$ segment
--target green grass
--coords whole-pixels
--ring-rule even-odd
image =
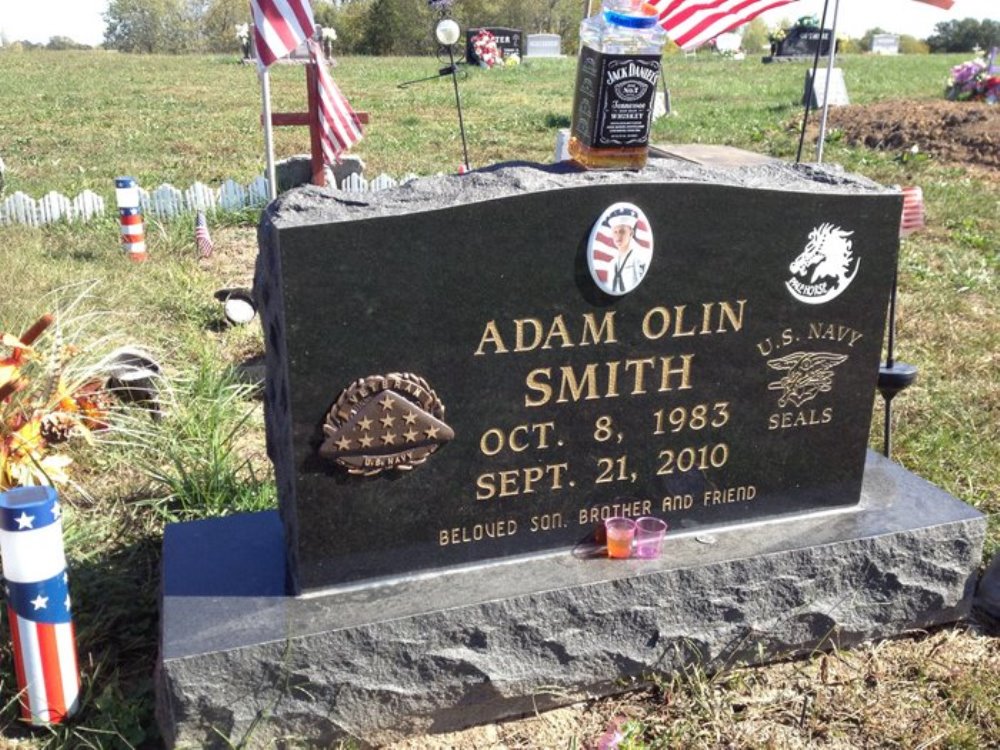
[[[136,266],[122,256],[114,212],[86,225],[62,223],[40,229],[0,225],[0,330],[19,331],[52,305],[54,294],[93,279],[97,283],[79,313],[93,312],[93,339],[137,344],[156,353],[171,385],[170,414],[159,428],[138,412],[115,438],[74,451],[76,488],[68,488],[66,534],[87,700],[78,723],[50,734],[21,728],[12,702],[9,646],[0,642],[6,705],[0,712],[0,744],[28,738],[27,747],[155,747],[158,741],[152,718],[152,671],[155,660],[159,545],[164,521],[266,507],[274,503],[257,395],[237,380],[233,367],[262,351],[259,327],[225,328],[213,290],[250,281],[256,244],[253,212],[215,217],[211,227],[218,251],[209,261],[197,261],[190,217],[166,222],[146,221],[151,261]],[[216,186],[227,177],[248,181],[264,170],[255,69],[224,57],[127,56],[100,52],[0,54],[5,105],[0,108],[0,152],[7,167],[7,194],[19,189],[37,198],[54,189],[71,196],[86,188],[102,193],[113,209],[113,177],[130,173],[149,189],[167,181],[183,189],[196,179]],[[894,401],[895,457],[905,466],[993,515],[1000,505],[1000,433],[998,277],[1000,179],[939,162],[852,147],[833,136],[825,158],[885,184],[918,184],[924,188],[929,227],[902,242],[898,358],[920,366],[919,383]],[[727,144],[787,158],[795,153],[805,66],[673,56],[664,62],[675,114],[656,123],[653,141]],[[400,90],[398,83],[434,74],[440,65],[431,58],[342,58],[333,74],[354,105],[372,115],[365,138],[355,151],[367,162],[367,175],[454,172],[462,158],[452,86],[446,77]],[[531,60],[516,68],[487,71],[470,69],[460,83],[473,167],[506,160],[550,161],[556,134],[570,112],[575,61]],[[678,712],[645,716],[635,734],[636,747],[684,744],[687,731],[706,746],[729,735],[734,746],[754,746],[739,734],[725,735],[741,690],[771,673],[672,685]],[[962,56],[845,57],[841,61],[852,102],[940,98],[948,71]],[[934,677],[933,690],[949,701],[929,700],[952,746],[986,746],[1000,742],[995,711],[983,690],[997,688],[972,667],[955,662],[955,674]],[[861,697],[840,712],[831,704],[807,710],[807,720],[835,736],[878,742],[879,733],[858,734],[851,715],[871,724],[870,708]],[[294,111],[304,106],[303,70],[281,65],[273,73],[275,111]],[[278,157],[309,150],[305,129],[284,127],[277,132]],[[903,746],[918,744],[929,736],[904,727],[885,737]],[[987,546],[990,555],[1000,546],[1000,528],[993,522]],[[881,407],[876,403],[872,445],[880,445]],[[887,690],[880,698],[891,714],[893,694]],[[771,721],[795,709],[780,704]]]

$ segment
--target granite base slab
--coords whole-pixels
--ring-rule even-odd
[[[299,746],[325,747],[342,738],[377,746],[409,735],[442,732],[519,715],[622,690],[622,680],[675,670],[693,661],[711,669],[743,661],[783,658],[827,645],[843,646],[962,619],[970,611],[987,522],[978,511],[876,454],[868,454],[861,503],[853,510],[670,538],[660,560],[608,560],[575,550],[351,588],[306,598],[286,597],[281,524],[274,511],[169,526],[164,537],[161,650],[156,682],[158,719],[168,744],[176,747],[268,746],[285,739]]]

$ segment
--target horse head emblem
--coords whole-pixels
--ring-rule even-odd
[[[853,243],[849,238],[854,234],[828,223],[824,223],[809,232],[807,245],[788,267],[794,277],[785,284],[794,297],[810,304],[817,304],[831,300],[847,288],[857,274],[861,262],[852,251]]]

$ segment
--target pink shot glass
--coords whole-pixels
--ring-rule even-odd
[[[612,517],[605,520],[605,527],[607,542],[608,558],[626,559],[631,556],[632,546],[636,531],[636,522],[630,518],[620,517]]]
[[[662,543],[669,524],[657,517],[641,517],[635,523],[636,554],[638,558],[653,559],[658,558],[661,553]]]

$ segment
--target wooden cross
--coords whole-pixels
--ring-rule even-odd
[[[284,113],[272,113],[271,120],[273,126],[308,126],[310,131],[311,153],[312,184],[319,186],[326,186],[324,163],[320,138],[320,123],[319,100],[317,73],[315,63],[310,61],[305,64],[306,72],[307,98],[308,111],[304,112]],[[357,120],[364,125],[369,122],[368,112],[356,112]]]

